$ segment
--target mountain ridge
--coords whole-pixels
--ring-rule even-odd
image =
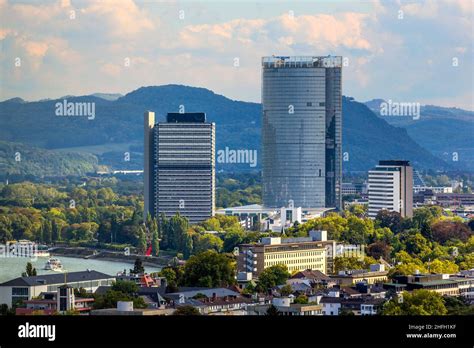
[[[56,117],[54,111],[54,104],[62,99],[33,102],[18,103],[6,101],[0,103],[0,140],[20,142],[49,149],[82,147],[113,143],[129,143],[129,149],[135,156],[134,166],[140,167],[143,148],[143,113],[147,110],[154,111],[158,121],[163,121],[167,112],[178,112],[182,105],[185,112],[206,112],[208,121],[216,123],[216,150],[225,148],[260,150],[261,132],[261,104],[257,103],[233,100],[203,87],[198,87],[170,84],[169,85],[140,87],[114,100],[107,100],[93,95],[70,97],[67,102],[95,102],[96,116],[94,120],[88,120],[84,117]],[[413,165],[420,169],[446,170],[452,168],[449,164],[433,155],[414,141],[404,128],[395,127],[378,117],[365,105],[349,97],[343,97],[343,150],[348,155],[342,167],[347,171],[364,171],[374,166],[378,160],[385,158],[404,158],[412,161]],[[218,164],[218,170],[255,170],[243,164],[228,165]],[[103,161],[113,157],[119,161],[123,153],[103,153]],[[117,162],[118,166],[131,164]],[[257,169],[261,168],[258,162]]]

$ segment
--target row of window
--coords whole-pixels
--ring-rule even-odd
[[[314,256],[318,256],[322,255],[325,251],[311,251],[307,252],[288,253],[284,254],[265,254],[265,259],[279,259],[293,257],[299,257]]]
[[[305,259],[289,260],[284,262],[284,264],[288,265],[295,264],[299,265],[304,264],[312,263],[317,262],[323,262],[323,258],[313,258],[311,259]],[[266,261],[265,263],[265,267],[268,267],[278,265],[283,263],[280,261]]]

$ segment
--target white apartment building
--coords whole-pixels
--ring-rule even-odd
[[[402,217],[411,217],[413,214],[413,170],[408,161],[396,160],[385,160],[380,162],[375,168],[369,171],[369,179],[368,183],[369,199],[368,213],[369,217],[374,218],[380,210],[385,210],[399,212]]]

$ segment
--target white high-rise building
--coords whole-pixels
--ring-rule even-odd
[[[188,219],[189,223],[194,224],[201,222],[213,216],[215,212],[215,124],[207,122],[205,113],[167,113],[166,122],[155,123],[155,116],[154,112],[146,111],[144,118],[144,173],[145,191],[144,220],[149,213],[152,217],[159,217],[162,213],[169,218],[178,212]]]
[[[408,161],[398,160],[383,160],[373,169],[369,171],[369,179],[368,183],[369,201],[368,216],[374,219],[379,211],[384,210],[399,212],[402,217],[413,217],[413,170]]]

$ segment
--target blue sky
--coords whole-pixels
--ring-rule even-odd
[[[474,80],[473,71],[474,51],[473,4],[472,0],[382,1],[218,1],[149,1],[115,0],[12,1],[0,0],[0,100],[18,96],[27,100],[103,92],[124,94],[142,86],[169,84],[183,84],[208,88],[229,98],[248,101],[260,101],[260,58],[267,55],[342,55],[348,59],[343,72],[343,93],[362,101],[377,98],[474,109]]]

